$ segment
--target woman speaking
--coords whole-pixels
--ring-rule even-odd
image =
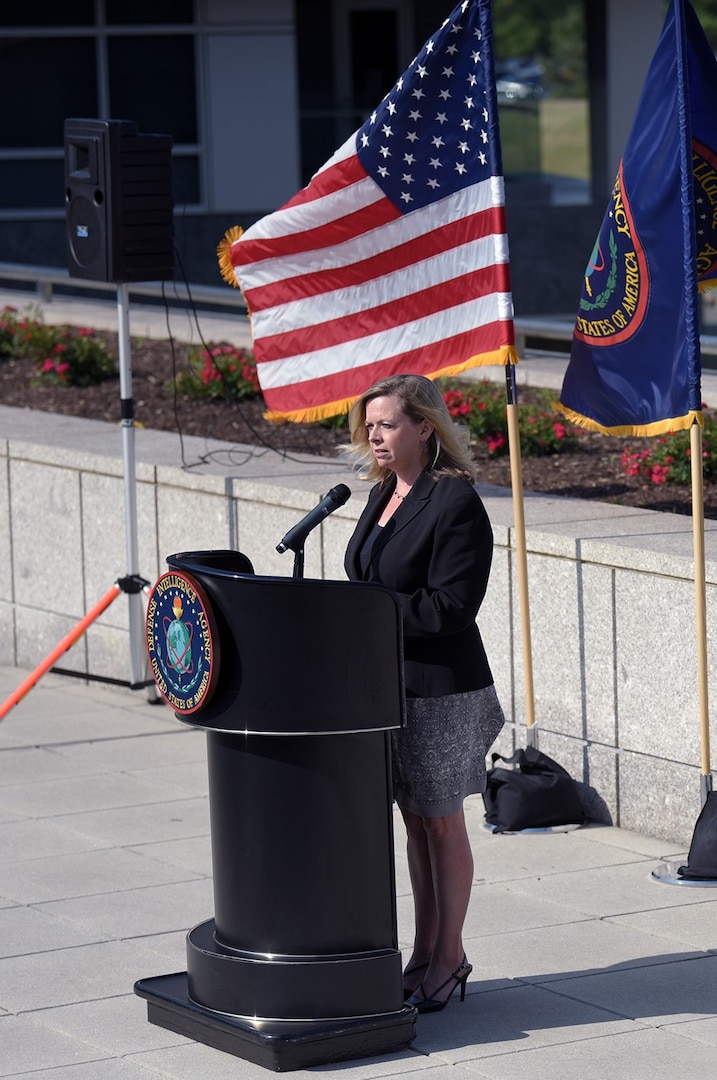
[[[393,793],[406,825],[408,859],[415,909],[415,934],[412,954],[404,970],[404,996],[420,1013],[442,1009],[458,986],[463,1001],[470,968],[461,938],[473,879],[473,860],[463,812],[464,797],[485,790],[485,756],[505,723],[476,620],[488,583],[493,547],[492,530],[483,504],[474,487],[476,475],[466,431],[453,422],[438,388],[426,377],[406,374],[386,378],[370,388],[353,404],[349,417],[351,436],[349,452],[363,478],[376,481],[347,549],[344,566],[350,579],[379,582],[396,593],[402,614],[407,715],[406,726],[392,733]]]

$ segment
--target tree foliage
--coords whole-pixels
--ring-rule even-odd
[[[582,96],[586,93],[585,40],[583,0],[565,0],[559,5],[546,4],[543,0],[493,0],[493,23],[496,61],[498,65],[518,58],[535,61],[543,70],[545,90],[556,96]]]
[[[717,52],[717,0],[694,0],[693,6],[699,18],[706,35],[713,49]]]
[[[498,64],[518,58],[529,59],[540,65],[544,72],[544,85],[546,90],[555,96],[582,96],[587,92],[586,77],[586,40],[584,20],[584,0],[566,0],[554,5],[541,0],[493,0],[493,23],[496,60]],[[693,6],[713,49],[717,52],[717,0],[693,0]],[[669,3],[665,0],[665,12]]]

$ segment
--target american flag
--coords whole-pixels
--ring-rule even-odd
[[[377,378],[408,371],[434,377],[485,364],[507,364],[516,361],[500,144],[493,61],[490,0],[468,0],[457,7],[362,126],[286,205],[244,231],[232,230],[218,248],[223,276],[242,288],[251,315],[255,356],[260,383],[271,418],[308,421],[339,414]]]

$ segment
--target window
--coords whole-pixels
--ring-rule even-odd
[[[95,116],[98,108],[97,73],[94,42],[88,37],[63,37],[59,44],[56,37],[10,37],[0,39],[0,65],[3,75],[0,85],[0,139],[3,148],[28,149],[62,146],[64,118],[68,116],[85,115]]]
[[[584,0],[565,0],[559,5],[546,5],[543,0],[494,0],[493,15],[496,76],[506,188],[516,198],[523,192],[526,200],[560,204],[590,201],[590,119],[588,101]]]
[[[177,206],[200,204],[200,153],[195,56],[194,0],[66,0],[61,4],[48,0],[32,0],[30,16],[24,8],[6,4],[0,14],[0,64],[4,75],[0,85],[0,215],[16,217],[29,210],[64,214],[64,119],[71,117],[107,118],[135,120],[141,133],[171,134],[174,146],[174,195]]]
[[[410,33],[413,0],[302,0],[296,6],[297,44],[299,70],[301,147],[303,181],[307,182],[313,174],[366,118],[393,85],[410,60],[414,46]],[[326,41],[332,44],[333,63],[327,61]]]

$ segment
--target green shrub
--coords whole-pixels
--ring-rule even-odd
[[[15,341],[15,337],[18,329],[19,319],[17,309],[10,306],[5,306],[0,312],[0,359],[13,356],[16,350]]]
[[[221,399],[233,401],[255,398],[261,393],[253,354],[248,350],[228,345],[219,345],[208,349],[191,349],[189,355],[189,369],[177,376],[175,383],[179,392],[193,399]]]
[[[471,385],[450,380],[437,380],[451,417],[468,427],[473,443],[484,443],[490,457],[501,456],[509,452],[505,391],[500,384],[486,380]],[[521,453],[526,456],[546,456],[574,449],[581,432],[576,428],[568,427],[551,407],[553,392],[539,391],[537,404],[518,405]]]
[[[655,484],[687,485],[691,483],[691,435],[688,429],[642,440],[645,447],[641,449],[634,444],[626,444],[621,456],[622,467],[629,477],[643,477]],[[707,481],[717,480],[717,422],[708,410],[703,415],[704,423],[702,435],[702,476]]]
[[[48,383],[80,387],[95,385],[115,374],[115,365],[104,343],[92,329],[46,325],[40,317],[28,313],[22,317],[14,308],[6,307],[0,314],[0,354],[28,360],[34,367],[33,383],[39,385]]]

